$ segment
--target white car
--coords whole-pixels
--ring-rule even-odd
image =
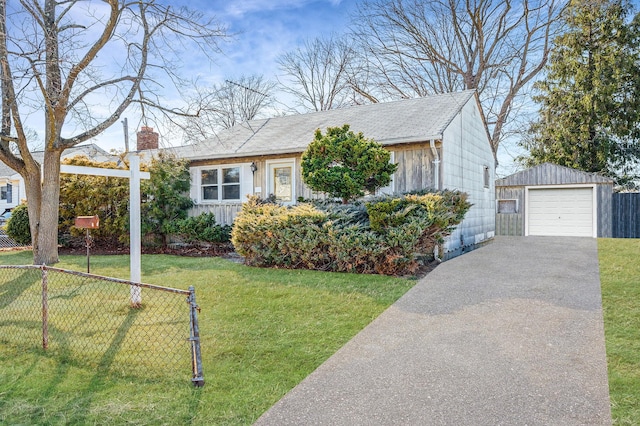
[[[4,226],[11,216],[11,210],[6,209],[1,215],[0,213],[0,227],[3,226]]]

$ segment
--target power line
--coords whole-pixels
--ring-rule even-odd
[[[277,98],[272,95],[266,94],[255,89],[246,86],[236,82],[226,79],[225,81],[226,83],[234,85],[244,89],[258,94],[265,97],[266,98],[272,98],[272,100],[276,103],[283,105],[287,110],[291,111],[295,111],[293,108],[286,104],[278,100]]]
[[[269,97],[271,95],[266,94],[254,89],[243,85],[232,81],[230,80],[225,80],[225,82],[242,88],[249,91],[256,93],[265,97]]]

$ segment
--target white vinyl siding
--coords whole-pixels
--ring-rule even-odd
[[[557,188],[529,189],[527,199],[528,235],[553,236],[582,236],[591,237],[595,235],[594,218],[594,192],[593,187],[580,187],[576,188]]]

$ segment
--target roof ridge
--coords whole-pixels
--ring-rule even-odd
[[[454,100],[456,99],[456,95],[469,95],[463,104],[457,106],[462,107],[468,100],[472,94],[476,93],[476,89],[466,89],[461,91],[441,93],[437,93],[424,96],[419,96],[411,98],[395,99],[387,101],[364,104],[356,105],[351,105],[339,108],[317,111],[311,111],[267,118],[248,120],[237,125],[247,124],[264,120],[275,120],[288,119],[292,117],[308,116],[312,116],[330,114],[336,114],[348,110],[369,108],[384,107],[403,102],[422,101],[435,98],[444,97],[448,97]]]

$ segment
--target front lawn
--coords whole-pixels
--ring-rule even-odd
[[[188,365],[183,380],[164,380],[154,377],[133,380],[129,378],[113,376],[58,359],[40,350],[28,350],[0,344],[0,424],[202,424],[231,425],[250,424],[353,336],[414,285],[415,281],[381,276],[328,273],[310,271],[251,268],[218,258],[191,258],[161,255],[144,255],[143,260],[143,282],[184,289],[195,285],[200,312],[199,317],[206,386],[199,389],[191,385]],[[91,260],[91,273],[128,279],[129,258],[125,256],[93,256]],[[29,264],[32,260],[30,252],[2,252],[0,256],[0,264]],[[81,256],[63,256],[57,267],[79,271],[86,271],[86,258]]]
[[[613,419],[615,425],[640,425],[640,239],[600,239],[598,243],[600,274],[602,290],[610,395]]]

